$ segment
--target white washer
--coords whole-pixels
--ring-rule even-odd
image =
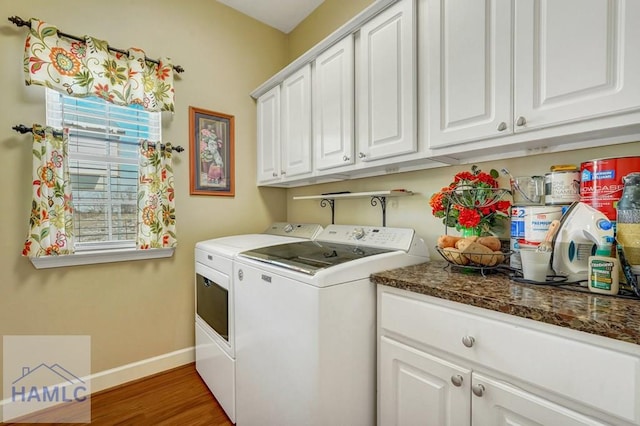
[[[321,225],[307,224],[274,223],[262,234],[246,234],[219,238],[198,242],[195,248],[195,258],[196,286],[195,297],[196,313],[195,318],[196,368],[203,380],[212,392],[230,419],[235,423],[235,294],[233,278],[233,258],[240,251],[267,246],[300,241],[316,237],[322,229]]]
[[[375,288],[368,278],[372,273],[428,261],[428,250],[423,240],[410,229],[330,225],[313,241],[292,243],[242,252],[237,256],[234,266],[236,289],[236,393],[237,421],[240,426],[265,425],[375,425],[376,376],[375,303]]]

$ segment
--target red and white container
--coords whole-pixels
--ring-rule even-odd
[[[640,156],[623,157],[602,159],[593,160],[581,163],[580,172],[580,201],[590,205],[605,214],[609,220],[615,223],[616,219],[616,205],[621,196],[624,185],[622,178],[632,172],[640,172]]]

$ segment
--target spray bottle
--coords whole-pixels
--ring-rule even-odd
[[[589,291],[596,293],[616,295],[619,291],[619,271],[620,267],[618,259],[611,257],[612,245],[613,241],[609,241],[609,237],[605,237],[603,242],[597,246],[596,253],[588,258],[588,285]]]

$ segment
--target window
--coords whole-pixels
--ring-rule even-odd
[[[69,149],[70,171],[74,205],[75,253],[90,250],[99,250],[135,248],[137,225],[138,146],[140,138],[158,142],[161,138],[161,116],[159,112],[149,112],[136,105],[130,106],[118,106],[95,97],[85,98],[74,98],[47,88],[46,103],[47,125],[58,128],[69,127]]]

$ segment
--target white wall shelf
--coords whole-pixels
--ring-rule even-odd
[[[335,199],[356,198],[370,198],[372,207],[380,204],[382,211],[382,227],[386,226],[386,199],[389,197],[400,197],[413,195],[413,191],[401,190],[386,190],[384,191],[358,192],[356,193],[347,192],[327,193],[318,195],[302,196],[294,196],[292,200],[306,200],[319,199],[321,207],[331,206],[331,224],[335,223]]]

